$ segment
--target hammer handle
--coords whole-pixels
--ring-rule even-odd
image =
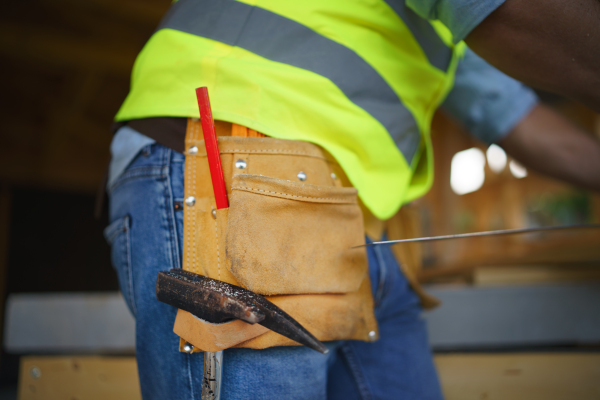
[[[215,352],[204,352],[204,371],[202,387],[202,400],[220,400],[221,385],[222,377],[222,361],[223,351],[219,351]]]

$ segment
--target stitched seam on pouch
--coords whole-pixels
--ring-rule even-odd
[[[190,237],[193,236],[193,241],[196,242],[196,231],[197,233],[196,224],[196,220],[195,215],[191,217],[192,210],[190,210],[190,213],[192,225],[192,230],[191,235],[188,236],[188,251],[192,249],[191,253],[192,261],[192,272],[196,273],[196,246],[190,246]],[[196,171],[196,158],[192,154],[192,158],[190,164],[191,169],[190,173],[191,181],[190,195],[195,195]],[[195,136],[197,124],[194,124],[190,133],[192,138],[195,139]],[[188,271],[189,269],[189,263],[188,265]]]
[[[215,221],[215,234],[216,240],[217,258],[217,262],[218,276],[218,280],[221,280],[220,273],[220,256],[219,245],[218,226],[216,218]]]
[[[197,269],[198,265],[198,248],[197,244],[198,238],[197,219],[197,215],[193,216],[194,225],[193,223],[194,235],[194,239],[193,244],[194,252],[193,263],[192,267],[194,273],[198,273]],[[192,173],[193,175],[193,183],[192,188],[194,197],[196,197],[196,192],[197,170],[197,157],[194,156],[193,161],[194,159],[193,165],[194,164]],[[199,133],[199,124],[195,122],[193,132],[193,137],[196,138]]]
[[[283,193],[270,191],[266,190],[250,188],[236,187],[232,187],[232,191],[234,189],[244,191],[253,191],[258,192],[269,193],[287,197],[302,198],[306,199],[325,200],[329,200],[341,202],[351,204],[356,202],[353,200],[349,200],[341,198],[324,198],[320,197],[302,196],[294,195]]]
[[[194,227],[195,223],[195,219],[191,215],[192,211],[190,207],[188,207],[188,221],[190,228],[190,233],[188,236],[188,250],[189,254],[188,261],[188,270],[194,272],[194,262],[193,260],[195,248],[196,247],[191,245],[192,239],[192,235],[195,239],[195,231]],[[194,165],[195,161],[192,155],[189,164],[190,169],[189,174],[189,182],[190,186],[187,195],[189,197],[193,191],[193,187],[194,183],[193,175]],[[190,133],[190,137],[194,138],[194,127],[192,126]]]
[[[232,150],[222,150],[218,151],[222,154],[231,153],[273,153],[290,154],[294,154],[317,158],[322,159],[326,159],[326,157],[320,155],[316,155],[301,151],[283,150],[278,149],[256,150],[252,150],[234,149]],[[206,156],[205,152],[197,154],[200,156]]]
[[[225,150],[219,151],[225,153],[231,152],[248,153],[274,152],[286,153],[293,154],[300,154],[310,156],[311,154],[306,152],[300,151],[277,149],[254,150],[253,150],[234,149],[232,150]],[[314,156],[318,157],[317,155]]]
[[[184,238],[185,240],[185,252],[186,256],[184,269],[190,271],[190,260],[191,256],[190,251],[191,248],[189,244],[190,242],[191,227],[190,224],[190,212],[189,207],[185,206],[184,211],[184,234],[186,234]],[[186,164],[185,173],[186,177],[184,181],[184,205],[185,201],[186,195],[189,195],[189,187],[187,187],[186,183],[190,183],[191,167],[192,162],[191,155],[186,155]]]

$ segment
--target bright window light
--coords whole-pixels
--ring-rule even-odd
[[[476,191],[483,185],[485,178],[484,165],[485,167],[485,157],[483,152],[476,147],[456,153],[453,157],[451,164],[451,187],[454,192],[460,195]]]
[[[506,166],[507,162],[507,156],[504,150],[497,145],[493,144],[488,147],[486,152],[487,160],[489,166],[494,172],[499,173],[503,171]]]
[[[523,178],[527,176],[527,172],[526,168],[517,162],[513,160],[511,160],[509,164],[509,168],[513,176],[519,179]]]

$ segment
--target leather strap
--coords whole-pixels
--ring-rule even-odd
[[[181,153],[185,152],[185,137],[187,122],[187,118],[161,117],[147,118],[127,121],[127,125],[146,136],[150,137],[160,144]]]
[[[127,125],[146,136],[150,137],[160,144],[181,153],[185,152],[185,140],[186,128],[188,124],[195,123],[200,124],[199,120],[194,118],[159,117],[131,120],[125,123]],[[229,123],[224,121],[215,121],[217,136],[261,137],[266,137],[266,135],[241,125]],[[125,124],[118,124],[112,130],[116,131]]]

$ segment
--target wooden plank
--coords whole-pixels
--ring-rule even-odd
[[[434,356],[445,396],[447,400],[585,400],[599,399],[600,395],[600,354],[578,353],[511,353],[507,354],[443,354]],[[141,399],[135,358],[131,357],[51,357],[30,356],[21,358],[18,400],[108,399],[115,400],[126,399],[130,400]]]
[[[134,357],[50,357],[30,356],[21,358],[18,391],[18,400],[107,400],[135,400],[141,398],[136,362]]]
[[[473,284],[480,286],[505,285],[539,284],[548,283],[575,282],[600,280],[600,266],[562,266],[526,265],[524,266],[514,266],[484,267],[475,269],[473,275]]]
[[[600,354],[578,353],[517,353],[515,354],[458,354],[436,355],[435,359],[446,400],[596,400],[600,398]]]
[[[600,354],[574,353],[513,353],[509,354],[456,354],[436,355],[435,359],[445,395],[447,400],[500,400],[504,399],[519,400],[577,400],[598,399],[600,395]],[[31,356],[21,358],[18,400],[89,399],[141,399],[135,358],[130,357],[48,357]]]
[[[575,193],[573,187],[530,171],[526,179],[515,179],[506,167],[501,173],[492,172],[489,166],[485,167],[485,182],[480,190],[460,196],[452,192],[449,182],[450,166],[453,155],[458,151],[471,147],[481,147],[463,135],[463,129],[441,113],[436,113],[432,128],[435,153],[435,170],[436,180],[430,192],[418,201],[424,216],[424,234],[428,236],[475,231],[526,227],[529,222],[525,219],[533,204],[544,196],[559,197]],[[425,268],[420,278],[427,281],[447,281],[456,277],[468,277],[474,267],[483,265],[541,263],[545,264],[596,261],[600,261],[600,232],[586,232],[582,231],[562,234],[542,235],[520,235],[498,238],[482,238],[474,240],[441,241],[423,245],[425,258],[424,263]],[[587,129],[592,129],[596,119],[596,126],[600,126],[597,115],[583,107],[573,104],[568,114]],[[589,192],[591,207],[589,222],[600,222],[600,195]]]
[[[100,40],[92,41],[85,37],[60,33],[37,28],[33,25],[26,27],[18,24],[2,21],[0,25],[0,54],[6,55],[13,59],[20,60],[29,60],[43,63],[50,66],[69,68],[80,68],[107,71],[119,75],[128,76],[139,49],[126,41],[120,43],[112,42],[104,42]]]

